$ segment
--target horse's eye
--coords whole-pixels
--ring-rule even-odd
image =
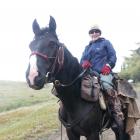
[[[54,46],[55,44],[55,42],[54,41],[50,41],[49,44],[49,46]]]

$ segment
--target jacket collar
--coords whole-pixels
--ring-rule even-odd
[[[90,41],[89,44],[90,45],[92,45],[94,43],[100,42],[106,39],[104,38],[100,38],[94,41]]]

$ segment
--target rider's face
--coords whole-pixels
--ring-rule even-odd
[[[100,36],[101,35],[100,32],[93,32],[89,34],[91,38],[93,41],[98,39]]]

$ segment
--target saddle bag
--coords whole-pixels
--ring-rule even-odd
[[[86,100],[89,101],[93,101],[91,102],[96,101],[97,101],[99,97],[100,89],[100,85],[97,78],[94,76],[92,76],[88,74],[89,75],[87,75],[82,78],[81,89],[81,97]]]
[[[97,77],[89,75],[87,75],[83,77],[81,85],[81,98],[82,98],[87,101],[94,102],[98,100],[99,100],[99,102],[101,109],[106,110],[106,105],[104,97],[102,92],[101,91],[101,87],[100,85]]]

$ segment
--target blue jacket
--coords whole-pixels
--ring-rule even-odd
[[[111,43],[107,40],[103,38],[100,38],[94,42],[90,42],[89,45],[86,46],[81,59],[80,64],[82,64],[84,60],[89,60],[92,65],[91,69],[100,73],[101,71],[101,70],[105,64],[109,64],[111,67],[112,69],[115,66],[117,58],[116,57],[116,52],[113,47]]]

